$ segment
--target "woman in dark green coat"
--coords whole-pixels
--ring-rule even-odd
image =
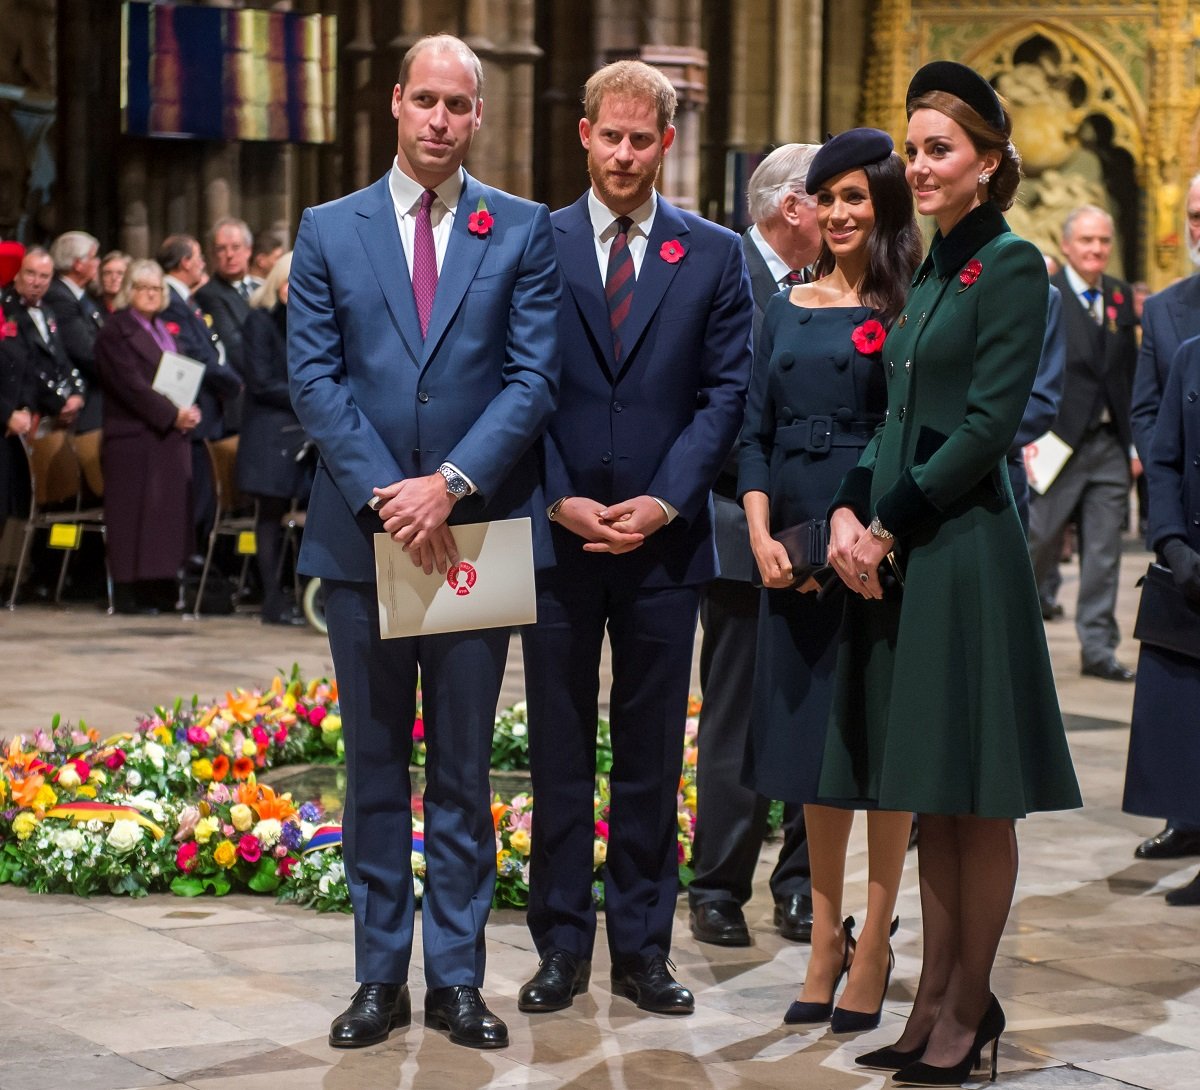
[[[829,802],[919,812],[924,955],[920,984],[908,1024],[897,1045],[859,1058],[865,1065],[897,1070],[896,1082],[910,1085],[959,1085],[1004,1027],[1004,1016],[990,990],[990,972],[1016,887],[1017,853],[1014,819],[1034,810],[1073,808],[1081,802],[1059,711],[1032,572],[1003,462],[1030,394],[1044,335],[1048,294],[1044,262],[1035,247],[1009,232],[1001,212],[1013,202],[1020,175],[1009,115],[988,83],[963,65],[936,61],[917,72],[908,91],[907,175],[921,213],[933,216],[939,228],[884,348],[889,403],[884,425],[845,480],[832,507],[830,560],[854,595],[848,603],[819,793]],[[894,549],[905,571],[903,595],[884,597],[877,569]]]

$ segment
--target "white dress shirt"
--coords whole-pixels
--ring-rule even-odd
[[[749,232],[751,239],[759,251],[776,283],[782,285],[792,272],[791,268],[773,249],[762,234],[757,225],[752,225]]]

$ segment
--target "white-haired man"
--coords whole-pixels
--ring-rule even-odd
[[[87,401],[78,418],[77,431],[81,433],[100,428],[102,421],[102,402],[94,355],[95,338],[103,323],[103,312],[89,290],[99,270],[99,240],[84,231],[68,231],[55,239],[49,250],[56,274],[45,294],[44,301],[56,318],[61,343],[73,367],[79,371],[87,384]]]
[[[700,720],[701,756],[698,766],[698,801],[693,863],[695,876],[689,887],[690,927],[696,940],[717,945],[746,946],[751,943],[742,907],[750,899],[753,876],[766,826],[768,801],[740,782],[747,742],[760,596],[744,513],[737,500],[737,457],[734,448],[714,486],[715,530],[721,576],[706,586],[701,603],[702,637],[700,671],[704,702]],[[753,330],[756,337],[767,302],[779,290],[806,279],[820,248],[815,199],[804,190],[807,170],[820,145],[792,143],[777,148],[757,166],[748,183],[747,200],[752,224],[741,237],[754,300]],[[785,840],[769,883],[775,904],[774,922],[782,936],[793,941],[809,941],[812,924],[811,884],[802,806],[785,809]]]

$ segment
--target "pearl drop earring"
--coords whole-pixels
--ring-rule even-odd
[[[986,185],[989,183],[991,175],[985,172],[979,175],[978,179],[979,185]]]

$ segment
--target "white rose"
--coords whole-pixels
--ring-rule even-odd
[[[144,747],[144,751],[146,756],[157,770],[162,770],[164,766],[165,756],[165,751],[162,746],[154,742],[147,742]]]
[[[318,891],[322,894],[328,894],[331,883],[331,876],[327,874],[321,877],[318,882]]]
[[[282,824],[276,819],[264,819],[256,824],[253,829],[253,835],[257,837],[263,847],[267,849],[272,848],[278,843],[282,832]]]
[[[130,788],[137,788],[142,783],[142,778],[139,772],[135,769],[129,768],[126,773],[126,783]]]
[[[119,855],[127,854],[136,848],[143,836],[143,831],[139,823],[129,820],[116,820],[106,838],[106,843]]]
[[[79,831],[73,828],[68,828],[59,832],[56,838],[57,847],[64,852],[74,853],[83,849],[85,845],[84,837]]]
[[[511,734],[515,737],[524,737],[527,733],[527,726],[521,722],[516,722],[512,725]]]
[[[527,706],[526,702],[522,700],[515,703],[512,707],[512,713],[516,716],[525,717],[527,712]]]
[[[343,863],[340,861],[335,861],[330,867],[329,874],[333,882],[342,883],[345,879],[345,872]]]
[[[57,777],[57,782],[62,788],[70,790],[81,786],[81,780],[74,766],[69,764],[63,766],[59,771]]]

